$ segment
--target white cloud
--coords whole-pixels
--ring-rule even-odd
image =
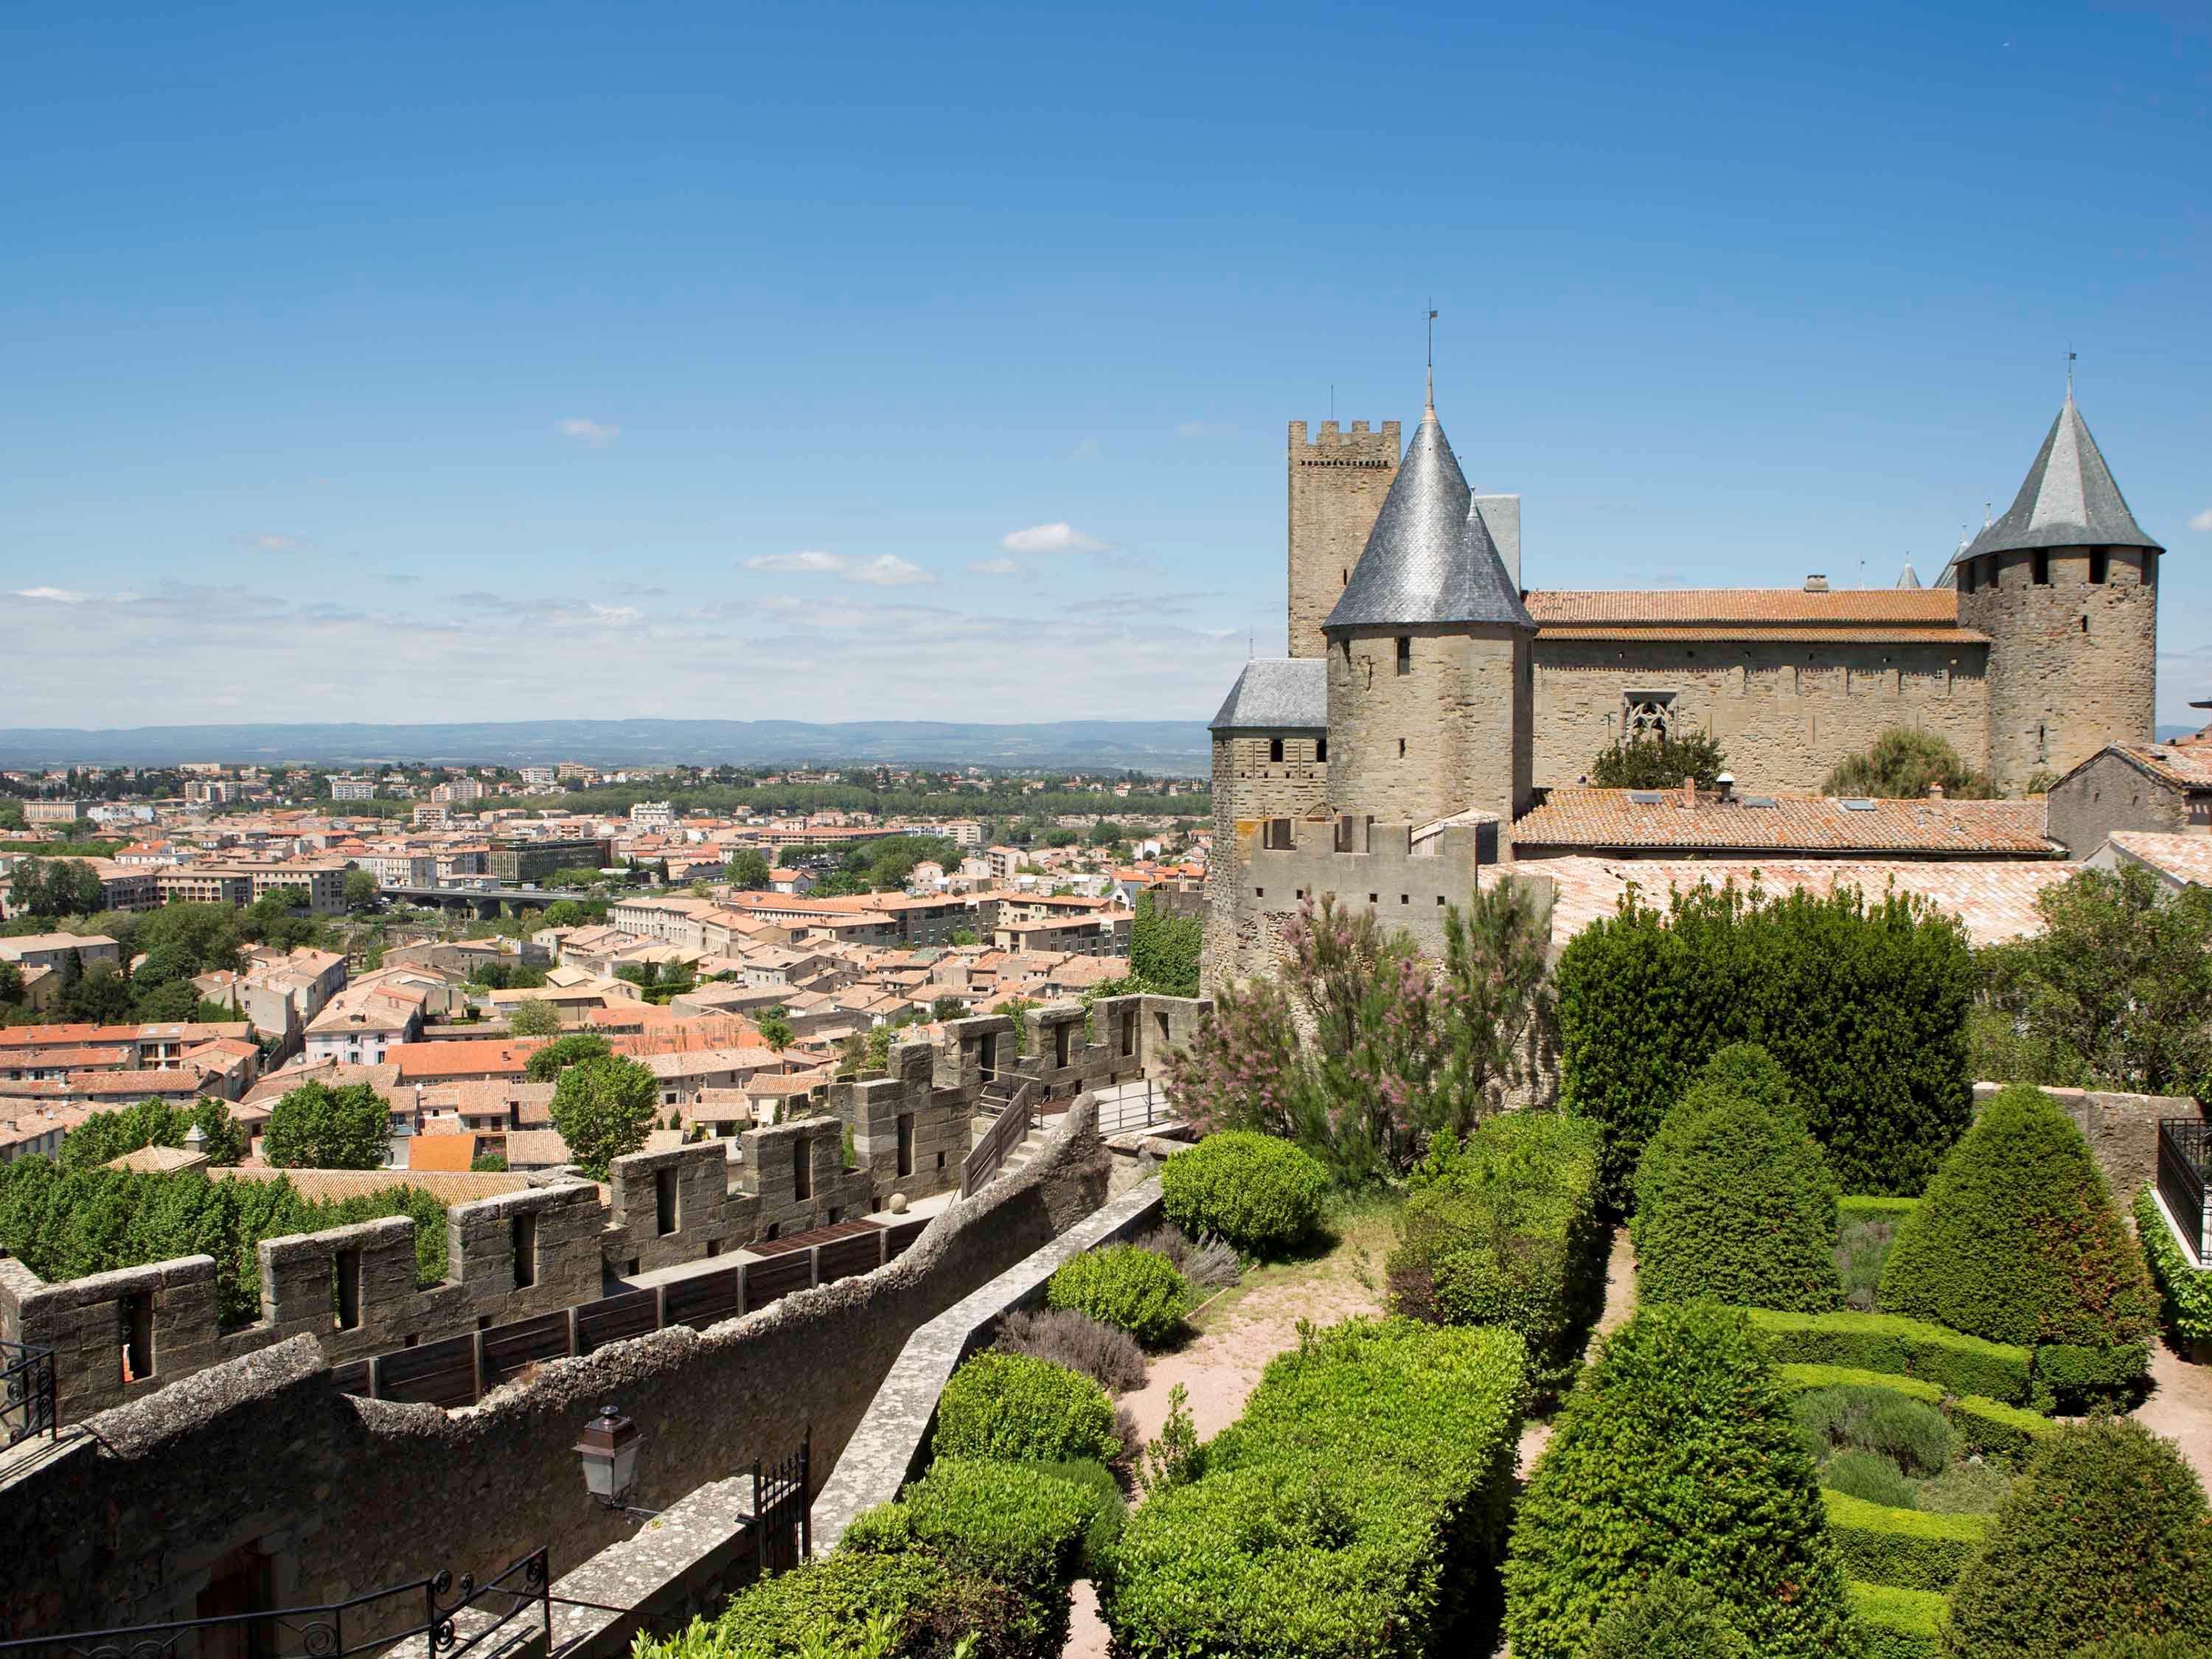
[[[1001,539],[1001,546],[1008,551],[1024,554],[1050,554],[1102,551],[1107,544],[1078,531],[1066,520],[1034,526],[1006,534]]]
[[[1228,424],[1195,420],[1180,422],[1176,428],[1178,435],[1187,439],[1198,439],[1233,436],[1237,428]]]
[[[1006,557],[972,562],[965,567],[967,574],[982,575],[1013,575],[1024,574],[1027,568],[1016,560]]]
[[[1085,438],[1079,441],[1069,453],[1068,459],[1072,460],[1085,461],[1097,459],[1103,456],[1103,447],[1099,439],[1094,436]]]
[[[599,422],[586,418],[574,417],[560,421],[557,429],[562,434],[593,448],[604,448],[619,436],[621,429],[618,426]]]
[[[594,617],[611,625],[625,626],[640,621],[643,614],[638,607],[627,605],[606,605],[593,602],[587,607]]]
[[[295,550],[303,545],[299,538],[284,534],[264,534],[246,538],[246,545],[255,550],[277,552]]]
[[[88,593],[44,586],[14,591],[15,598],[70,605],[84,603],[94,597]]]
[[[744,561],[746,568],[767,572],[832,575],[853,582],[880,586],[927,585],[937,580],[929,571],[896,555],[884,554],[866,561],[820,550],[804,550],[788,554],[754,556]]]
[[[2193,530],[2202,532],[2212,532],[2212,508],[2209,508],[2192,517],[2189,521],[2189,527]]]

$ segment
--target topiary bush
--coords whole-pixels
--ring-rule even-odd
[[[2047,1096],[2032,1086],[2013,1085],[1998,1093],[1937,1171],[1921,1205],[1900,1224],[1884,1265],[1879,1291],[1881,1308],[1995,1341],[2038,1347],[2048,1345],[2130,1351],[2148,1336],[2157,1307],[2142,1256],[2110,1200],[2104,1178],[2079,1130]],[[2108,1370],[2069,1356],[2056,1356],[2045,1370],[2066,1373],[2060,1387],[2095,1386]]]
[[[1732,885],[1675,893],[1662,911],[1626,896],[1619,913],[1580,931],[1562,950],[1556,967],[1561,1110],[1598,1121],[1605,1130],[1605,1195],[1625,1206],[1645,1141],[1715,1051],[1741,1041],[1760,1043],[1790,1079],[1798,1106],[1838,1176],[1852,1193],[1917,1194],[1972,1117],[1972,1085],[1966,1022],[1977,981],[1966,939],[1956,922],[1921,902],[1896,894],[1871,903],[1849,890],[1822,898],[1798,892],[1772,898]]]
[[[1580,1659],[1749,1659],[1750,1649],[1729,1621],[1717,1600],[1700,1587],[1672,1577],[1661,1578],[1600,1621]]]
[[[1838,1186],[1818,1146],[1792,1113],[1746,1095],[1730,1095],[1723,1083],[1703,1080],[1686,1092],[1646,1149],[1638,1173],[1638,1205],[1633,1221],[1639,1299],[1656,1304],[1708,1297],[1733,1304],[1813,1312],[1836,1309],[1842,1298],[1836,1261]]]
[[[1659,1576],[1680,1577],[1711,1594],[1755,1653],[1780,1659],[1856,1653],[1840,1558],[1828,1533],[1813,1460],[1797,1437],[1781,1391],[1743,1315],[1703,1303],[1647,1308],[1611,1336],[1567,1401],[1520,1503],[1506,1567],[1507,1629],[1516,1659],[1577,1659],[1601,1622]]]
[[[1320,1162],[1289,1141],[1253,1131],[1231,1130],[1215,1133],[1166,1160],[1160,1171],[1164,1211],[1169,1220],[1194,1239],[1213,1234],[1254,1257],[1279,1256],[1304,1243],[1318,1228],[1330,1182]]]
[[[1051,1309],[1078,1311],[1127,1334],[1150,1348],[1164,1344],[1178,1331],[1196,1299],[1189,1285],[1164,1255],[1126,1243],[1087,1251],[1072,1257],[1054,1273],[1047,1285],[1047,1299]]]
[[[1987,1545],[1965,1571],[1954,1591],[1948,1653],[1966,1659],[2069,1659],[2087,1644],[2134,1636],[2160,1636],[2212,1642],[2212,1534],[2203,1488],[2176,1447],[2130,1419],[2102,1419],[2064,1427],[2040,1447],[1993,1520]]]
[[[1300,1346],[1272,1361],[1239,1420],[1207,1445],[1204,1471],[1194,1481],[1157,1490],[1131,1515],[1100,1602],[1118,1654],[1133,1659],[1220,1653],[1250,1659],[1372,1658],[1454,1651],[1482,1606],[1489,1568],[1504,1540],[1524,1383],[1522,1344],[1507,1330],[1439,1329],[1395,1318],[1301,1332]]]
[[[972,1356],[956,1370],[940,1395],[933,1449],[936,1456],[1048,1462],[1085,1457],[1110,1462],[1121,1451],[1111,1401],[1097,1383],[1067,1367],[1030,1356],[988,1351]]]
[[[1110,1552],[1121,1535],[1126,1522],[1127,1504],[1121,1486],[1112,1469],[1094,1459],[1082,1459],[1036,1466],[1046,1474],[1071,1486],[1087,1510],[1083,1539],[1081,1577],[1099,1580],[1110,1572]]]
[[[1457,1146],[1443,1143],[1415,1170],[1387,1270],[1395,1311],[1432,1323],[1504,1326],[1519,1333],[1528,1346],[1532,1381],[1540,1392],[1550,1392],[1571,1376],[1583,1334],[1602,1304],[1607,1236],[1597,1207],[1598,1139],[1594,1125],[1547,1112],[1521,1111],[1492,1117]]]
[[[2191,1342],[2212,1342],[2212,1273],[2192,1264],[2173,1234],[2153,1187],[2147,1184],[2136,1195],[2134,1208],[2137,1235],[2161,1297],[2165,1318],[2179,1337]]]
[[[890,1651],[902,1659],[951,1659],[963,1634],[976,1638],[969,1659],[1031,1659],[1022,1637],[1031,1611],[1018,1591],[981,1577],[957,1574],[939,1558],[921,1551],[893,1552],[842,1548],[796,1568],[761,1580],[733,1597],[726,1611],[709,1626],[696,1620],[688,1632],[665,1644],[644,1643],[633,1656],[641,1659],[787,1659],[801,1653],[844,1659]],[[892,1645],[884,1649],[875,1638],[887,1633]]]
[[[1942,1651],[1942,1624],[1948,1607],[1942,1594],[1855,1582],[1850,1587],[1852,1607],[1864,1639],[1867,1659],[1935,1659]]]
[[[1942,1591],[1954,1583],[1990,1531],[1992,1521],[1987,1515],[1923,1512],[1910,1506],[1885,1504],[1831,1487],[1822,1492],[1829,1528],[1853,1579],[1913,1589]]]

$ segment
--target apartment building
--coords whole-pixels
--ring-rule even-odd
[[[352,776],[334,776],[329,780],[330,798],[334,801],[366,801],[374,799],[377,785],[373,778]]]
[[[119,969],[121,964],[118,941],[105,935],[94,934],[80,936],[65,933],[46,933],[0,938],[0,962],[10,963],[22,969],[50,969],[58,974],[73,954],[84,967],[100,962]]]
[[[430,799],[434,804],[455,805],[472,803],[483,799],[486,793],[485,785],[474,778],[458,778],[436,786],[432,790]]]
[[[313,915],[336,915],[343,911],[343,879],[349,866],[341,860],[227,860],[202,863],[161,872],[154,878],[164,902],[226,902],[236,905],[248,904],[270,892],[289,888],[306,894],[306,908]]]
[[[79,820],[82,803],[75,799],[33,799],[22,803],[22,812],[26,824],[33,828],[73,824]]]
[[[510,841],[494,844],[488,852],[488,872],[505,884],[537,883],[562,869],[603,867],[612,854],[609,840],[575,838],[538,841]]]

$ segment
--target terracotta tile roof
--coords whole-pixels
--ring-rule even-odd
[[[304,1198],[319,1200],[341,1200],[404,1185],[422,1191],[448,1206],[529,1189],[529,1179],[520,1173],[505,1173],[384,1169],[366,1170],[281,1169],[251,1164],[210,1170],[210,1176],[219,1179],[269,1180],[286,1176]]]
[[[2212,745],[2182,744],[2115,744],[2109,745],[2145,772],[2160,780],[2181,788],[2212,788]]]
[[[1838,642],[1897,645],[1987,645],[1990,636],[1975,629],[1946,626],[1924,627],[1731,623],[1644,626],[1565,623],[1541,627],[1539,640],[1638,642],[1826,644]]]
[[[529,1054],[543,1044],[544,1040],[462,1039],[430,1041],[392,1045],[386,1050],[386,1061],[396,1067],[400,1085],[495,1076],[522,1077]]]
[[[2192,885],[2212,886],[2212,836],[2199,833],[2167,833],[2123,830],[2112,832],[2107,840],[2118,850],[2179,882]]]
[[[206,1154],[179,1147],[149,1145],[107,1161],[106,1167],[141,1172],[165,1174],[207,1167],[209,1160]]]
[[[399,1070],[396,1063],[361,1064],[331,1061],[323,1063],[289,1066],[264,1074],[246,1093],[242,1104],[272,1104],[285,1093],[310,1080],[319,1081],[334,1089],[363,1082],[388,1098],[399,1085]]]
[[[2046,801],[1879,799],[1856,808],[1829,797],[1740,795],[1726,801],[1701,794],[1695,810],[1684,806],[1680,792],[1554,787],[1543,802],[1515,821],[1512,839],[1516,848],[1559,848],[1598,852],[1634,848],[1849,854],[1905,852],[1932,855],[2056,857],[2062,852],[2046,836]],[[1749,805],[1752,800],[1771,800],[1771,807]]]
[[[1529,592],[1525,605],[1545,634],[1557,626],[1661,625],[1723,627],[1791,624],[1826,628],[1880,626],[1911,628],[1957,627],[1956,592],[1948,586],[1920,589],[1863,588],[1809,592],[1801,588],[1765,588]]]
[[[557,1131],[549,1128],[511,1131],[507,1137],[507,1156],[512,1169],[543,1168],[571,1163],[572,1159],[565,1140]]]
[[[414,1135],[407,1140],[408,1175],[433,1171],[468,1172],[477,1152],[479,1137],[472,1132]]]
[[[1757,885],[1770,893],[1802,890],[1820,897],[1848,886],[1873,899],[1893,891],[1917,895],[1959,920],[1977,947],[2040,932],[2043,924],[2035,902],[2047,888],[2073,878],[2082,866],[2063,861],[1949,862],[1832,860],[1620,860],[1574,856],[1484,868],[1480,875],[1486,887],[1509,873],[1540,877],[1556,884],[1550,939],[1559,946],[1593,921],[1615,914],[1623,893],[1633,884],[1644,902],[1664,906],[1671,892],[1692,890],[1698,884]]]

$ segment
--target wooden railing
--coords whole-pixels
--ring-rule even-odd
[[[1035,1079],[1024,1079],[963,1163],[960,1195],[964,1197],[974,1193],[1000,1170],[1014,1148],[1021,1144],[1034,1124],[1033,1102],[1036,1086]]]

